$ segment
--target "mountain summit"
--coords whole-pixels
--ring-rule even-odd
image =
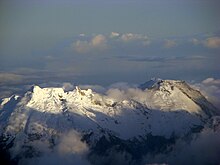
[[[206,127],[211,127],[210,123],[216,115],[216,108],[198,91],[189,86],[186,82],[182,81],[155,79],[143,84],[138,88],[131,88],[123,90],[117,89],[109,89],[106,94],[100,94],[93,91],[91,89],[83,90],[77,87],[72,91],[65,92],[62,88],[42,88],[38,86],[34,86],[22,96],[13,95],[9,98],[3,99],[1,103],[0,118],[0,124],[1,143],[4,147],[4,152],[9,153],[11,160],[18,161],[35,157],[39,157],[46,152],[53,152],[57,145],[60,146],[60,139],[71,131],[77,132],[80,136],[80,140],[88,146],[90,150],[89,159],[91,164],[97,164],[93,159],[94,155],[104,155],[111,151],[125,151],[130,154],[134,162],[139,162],[141,156],[150,152],[166,151],[168,145],[174,144],[176,140],[201,131]],[[115,92],[117,96],[122,94],[126,97],[120,99],[110,94]],[[35,144],[45,145],[47,149],[39,147]],[[136,156],[137,146],[141,152]]]

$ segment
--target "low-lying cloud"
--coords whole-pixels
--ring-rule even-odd
[[[49,144],[46,140],[42,141],[36,140],[30,143],[28,143],[32,145],[28,147],[33,147],[36,151],[40,153],[40,154],[41,155],[30,158],[22,158],[19,162],[20,165],[49,165],[47,164],[59,165],[63,164],[68,165],[76,164],[85,165],[90,165],[89,161],[87,159],[87,154],[89,150],[89,149],[86,143],[82,142],[81,139],[82,138],[81,134],[74,130],[70,130],[70,131],[66,133],[62,133],[58,140],[57,139],[58,142],[51,148]],[[19,154],[19,152],[23,149],[19,150],[15,149],[17,148],[12,148],[11,150],[12,154]]]
[[[128,100],[132,99],[137,101],[139,102],[143,102],[149,99],[150,97],[149,93],[147,93],[144,91],[138,88],[132,88],[134,87],[127,88],[125,87],[124,89],[116,88],[111,88],[106,92],[107,96],[114,99],[118,101]]]
[[[70,131],[65,135],[62,136],[58,145],[58,150],[59,154],[63,155],[64,153],[64,155],[69,154],[75,154],[79,155],[84,154],[87,152],[88,152],[88,148],[87,144],[82,142],[81,139],[82,138],[80,134],[77,131],[73,130],[71,131]]]

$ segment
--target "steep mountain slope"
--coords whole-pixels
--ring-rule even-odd
[[[11,157],[18,159],[23,156],[28,157],[32,157],[39,156],[40,150],[35,146],[37,141],[48,146],[49,150],[58,144],[61,136],[72,130],[79,132],[82,136],[82,140],[86,142],[91,149],[91,154],[102,154],[114,146],[121,146],[121,150],[131,150],[130,153],[135,157],[134,151],[138,151],[137,146],[145,153],[151,148],[153,150],[159,146],[159,150],[168,144],[174,143],[175,139],[184,137],[194,132],[198,132],[207,124],[211,117],[215,115],[215,107],[202,96],[201,93],[193,89],[183,81],[165,80],[156,80],[155,82],[151,82],[141,86],[141,89],[131,89],[145,94],[140,97],[133,97],[122,100],[118,100],[109,96],[96,93],[90,89],[82,90],[77,86],[75,90],[66,92],[61,88],[41,88],[38,86],[34,86],[22,96],[14,96],[4,99],[1,104],[0,117],[0,132],[2,136],[2,140],[10,150]],[[160,145],[156,146],[155,139]],[[108,146],[103,148],[103,145]],[[149,145],[155,143],[153,146]]]
[[[185,81],[167,80],[155,79],[153,79],[139,86],[142,90],[149,89],[154,94],[152,94],[154,98],[153,99],[154,104],[152,105],[154,108],[157,107],[160,109],[165,109],[169,110],[176,109],[185,109],[188,111],[198,113],[204,116],[206,115],[210,117],[213,115],[215,115],[217,111],[215,107],[198,91],[190,87]]]

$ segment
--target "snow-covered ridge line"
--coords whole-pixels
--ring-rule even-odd
[[[128,139],[149,134],[170,137],[173,133],[177,136],[182,136],[187,133],[193,128],[199,126],[203,126],[205,120],[212,116],[213,107],[199,92],[193,89],[183,81],[167,80],[157,79],[154,83],[153,81],[146,83],[149,87],[144,89],[133,88],[122,90],[111,89],[105,95],[94,92],[91,89],[83,90],[78,87],[71,91],[65,91],[61,88],[41,88],[38,86],[33,86],[25,95],[14,101],[13,106],[7,106],[12,104],[11,99],[6,99],[2,102],[0,114],[1,130],[6,134],[12,135],[22,131],[25,134],[45,134],[50,137],[52,132],[57,133],[71,129],[75,129],[81,132],[93,132],[94,139],[98,138],[103,130],[123,139]],[[116,95],[127,96],[122,99],[118,99]],[[127,131],[128,127],[135,131]]]

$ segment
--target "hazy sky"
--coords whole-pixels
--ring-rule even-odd
[[[220,23],[219,19],[220,13],[220,0],[110,0],[37,0],[2,0],[0,6],[0,84],[38,83],[52,81],[57,81],[61,82],[68,81],[77,83],[106,85],[114,82],[123,81],[134,83],[140,83],[152,77],[160,77],[166,79],[179,79],[200,81],[209,77],[220,78],[220,69],[219,65],[220,57]]]

